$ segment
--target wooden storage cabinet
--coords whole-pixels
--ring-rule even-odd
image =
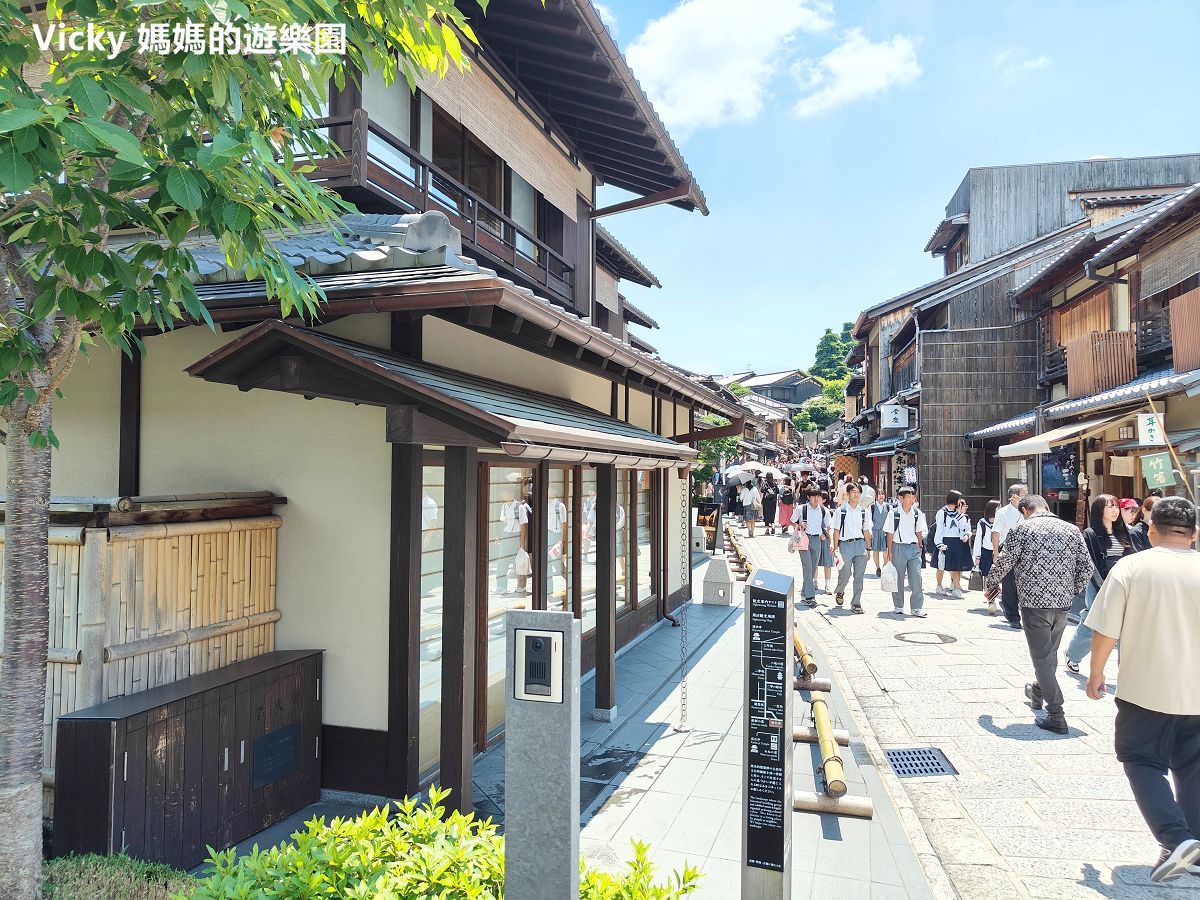
[[[279,821],[317,799],[320,786],[321,650],[275,651],[199,675],[62,716],[58,721],[54,831],[54,853],[126,853],[141,859],[188,869],[206,859],[208,845],[223,849]]]

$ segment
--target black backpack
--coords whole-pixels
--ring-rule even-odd
[[[793,505],[795,500],[794,492],[789,488],[782,493],[780,500],[784,505]]]
[[[866,527],[867,520],[866,509],[860,506],[860,511],[862,514],[862,529],[864,536],[868,530]],[[844,527],[846,518],[847,508],[842,508],[841,513],[839,527],[839,532],[844,532]]]

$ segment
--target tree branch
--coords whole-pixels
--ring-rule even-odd
[[[25,270],[25,261],[14,244],[2,244],[0,251],[0,258],[5,264],[9,278],[15,283],[21,292],[27,308],[31,308],[37,293],[36,284]]]

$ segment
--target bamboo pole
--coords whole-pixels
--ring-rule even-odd
[[[814,658],[808,650],[801,636],[799,629],[795,628],[793,632],[793,640],[797,656],[804,671],[810,676],[816,674],[818,670],[818,666]]]
[[[47,651],[46,660],[48,665],[54,665],[77,666],[81,664],[81,650],[76,648],[62,647],[49,647]],[[0,650],[0,659],[4,659],[4,654]]]
[[[844,796],[847,790],[844,771],[831,726],[825,695],[821,692],[814,692],[811,701],[811,706],[822,758],[821,769],[825,777],[826,792],[830,797],[837,798]]]
[[[277,609],[261,613],[194,627],[184,630],[154,635],[104,649],[104,660],[110,662],[185,646],[189,644],[222,638],[253,628],[278,621],[282,615]]]
[[[868,796],[843,796],[834,798],[818,792],[796,791],[793,798],[793,807],[796,811],[828,813],[866,818],[873,818],[873,801]]]
[[[815,728],[804,726],[793,726],[793,741],[797,743],[819,743],[819,735]],[[850,741],[850,735],[847,729],[832,729],[832,737],[839,746],[848,746]]]
[[[110,539],[114,541],[137,541],[186,535],[219,534],[249,528],[279,528],[283,522],[280,516],[264,516],[241,519],[220,519],[195,522],[187,522],[116,526],[109,528]]]

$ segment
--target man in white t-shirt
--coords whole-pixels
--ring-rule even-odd
[[[1005,538],[1011,529],[1024,521],[1024,516],[1018,507],[1021,499],[1030,492],[1026,484],[1016,483],[1010,486],[1008,493],[1008,504],[997,511],[992,532],[993,559],[998,558]],[[1021,628],[1020,608],[1014,573],[1010,572],[1002,581],[1001,606],[1009,626]]]
[[[850,481],[846,486],[847,502],[832,513],[832,552],[837,554],[840,548],[843,561],[836,588],[835,601],[838,606],[842,606],[846,589],[853,575],[854,582],[851,609],[852,613],[863,614],[862,595],[867,558],[867,551],[872,535],[872,521],[866,508],[860,505],[860,486]]]
[[[1116,696],[1117,711],[1114,742],[1117,759],[1123,764],[1134,798],[1163,852],[1150,878],[1156,882],[1172,880],[1186,873],[1200,874],[1200,641],[1200,555],[1191,549],[1197,537],[1195,506],[1184,497],[1161,499],[1152,509],[1148,532],[1152,548],[1119,560],[1109,572],[1085,622],[1093,632],[1088,697],[1099,700],[1106,691],[1104,667],[1118,640],[1122,642]],[[1174,792],[1166,775],[1174,776]]]

